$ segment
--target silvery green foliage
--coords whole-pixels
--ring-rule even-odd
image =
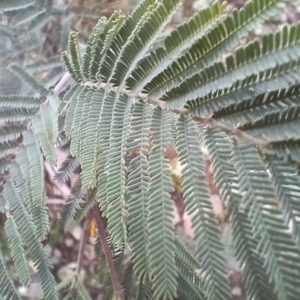
[[[206,181],[203,146],[211,157],[215,183],[229,212],[235,255],[241,266],[247,299],[298,299],[300,282],[299,274],[300,266],[299,220],[300,213],[299,140],[300,25],[284,26],[277,32],[264,35],[261,39],[239,46],[240,40],[262,22],[279,13],[285,4],[278,0],[249,0],[243,8],[228,13],[226,5],[216,2],[210,7],[199,11],[188,21],[167,35],[163,31],[181,4],[178,0],[153,1],[145,0],[127,17],[117,11],[108,19],[100,18],[89,39],[83,56],[79,48],[78,35],[73,31],[69,36],[68,49],[62,53],[63,63],[75,82],[60,101],[59,96],[48,90],[22,68],[14,65],[9,68],[35,91],[34,96],[0,96],[0,107],[6,112],[1,115],[0,150],[0,169],[4,186],[1,198],[0,209],[8,215],[6,228],[18,274],[22,282],[28,282],[27,268],[22,253],[22,247],[29,244],[32,257],[37,264],[46,299],[57,299],[56,285],[50,272],[47,258],[38,243],[45,235],[48,225],[43,184],[42,152],[50,164],[56,165],[54,146],[59,135],[70,155],[58,171],[57,179],[68,180],[76,168],[81,167],[80,179],[75,185],[62,213],[63,223],[66,227],[73,219],[82,220],[96,203],[107,223],[111,247],[121,271],[124,293],[128,299],[232,299],[218,222],[215,217]],[[168,145],[174,145],[182,167],[182,189],[188,215],[192,216],[195,251],[193,256],[176,236],[173,223],[173,202],[170,194],[174,189],[165,152]],[[82,282],[75,278],[60,284],[59,289],[84,300],[89,298]],[[3,297],[14,290],[2,259],[0,265],[2,293]],[[104,275],[101,279],[104,284],[109,281]],[[11,154],[17,155],[14,162],[11,158]],[[23,234],[23,226],[29,229]]]

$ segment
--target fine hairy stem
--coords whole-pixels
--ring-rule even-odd
[[[107,240],[105,231],[100,214],[99,209],[97,205],[95,205],[91,211],[92,215],[96,222],[100,239],[103,251],[108,265],[111,278],[114,290],[118,300],[122,300],[124,299],[121,284],[119,280],[117,272],[114,264],[113,259]]]

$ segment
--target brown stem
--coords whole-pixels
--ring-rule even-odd
[[[77,259],[77,268],[76,275],[79,277],[82,267],[82,263],[84,254],[84,249],[87,242],[89,236],[90,224],[91,220],[89,216],[88,215],[85,219],[84,223],[81,237],[80,242],[78,254]]]
[[[118,300],[124,299],[121,284],[119,280],[117,272],[114,264],[113,259],[107,240],[105,231],[100,214],[99,209],[96,204],[92,210],[92,215],[96,222],[100,239],[103,251],[105,255],[106,259],[108,265],[111,278],[114,289],[116,295]]]

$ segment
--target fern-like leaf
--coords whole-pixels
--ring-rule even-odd
[[[28,96],[12,95],[1,95],[0,98],[0,105],[1,107],[14,108],[19,108],[36,109],[40,107],[41,100],[37,97]]]
[[[268,114],[256,121],[250,122],[238,127],[240,129],[249,133],[256,136],[261,136],[271,141],[278,141],[282,139],[291,139],[299,137],[299,125],[300,107],[294,106],[285,109],[282,111],[277,111],[273,113]]]
[[[297,287],[299,279],[296,275],[300,261],[300,253],[296,246],[296,244],[284,221],[282,212],[278,210],[270,179],[255,148],[247,145],[239,145],[234,142],[233,149],[233,161],[238,172],[238,176],[240,183],[240,189],[243,193],[240,205],[245,207],[245,209],[249,211],[248,215],[252,226],[252,231],[258,239],[257,247],[265,261],[266,271],[271,280],[274,281],[275,290],[279,299],[285,299],[296,298],[298,293]],[[282,252],[283,248],[285,252]]]
[[[1,249],[0,250],[0,283],[1,287],[0,292],[0,296],[3,297],[3,300],[6,299],[17,300],[21,300],[21,297],[18,292],[13,281],[12,280],[9,274]]]
[[[203,299],[208,299],[204,292],[204,282],[196,270],[199,266],[197,259],[192,256],[192,255],[186,248],[182,243],[177,240],[175,243],[176,264],[178,268],[179,272],[178,285],[178,295],[183,299],[196,299],[194,300]]]
[[[273,0],[267,0],[263,2],[259,0],[255,0],[251,1],[248,1],[244,8],[242,8],[238,11],[234,11],[232,16],[230,15],[221,23],[213,29],[205,36],[194,44],[185,54],[176,60],[165,70],[153,79],[150,83],[145,86],[145,90],[154,98],[159,98],[169,90],[182,82],[182,78],[187,78],[196,73],[205,66],[209,66],[218,59],[220,55],[230,48],[238,43],[240,38],[246,35],[249,31],[254,29],[257,23],[269,18],[271,15],[275,15],[282,7],[281,1]]]
[[[23,240],[29,248],[31,256],[33,260],[37,267],[38,273],[44,293],[45,299],[53,300],[58,299],[56,287],[54,278],[49,269],[51,266],[51,261],[43,250],[42,245],[36,237],[35,234],[35,229],[31,217],[28,213],[16,188],[10,180],[5,185],[4,192],[4,196],[13,214],[13,219],[17,225],[17,228]]]
[[[61,223],[64,229],[67,230],[72,221],[73,221],[76,214],[79,210],[80,206],[80,202],[84,199],[87,193],[87,192],[84,188],[83,190],[81,180],[82,179],[78,178],[71,190],[70,196],[66,200],[61,213]]]
[[[128,151],[132,151],[139,150],[140,153],[130,161],[129,166],[130,173],[128,179],[128,195],[130,199],[128,202],[129,224],[128,222],[129,228],[128,238],[132,248],[133,256],[133,268],[136,274],[140,277],[147,277],[149,271],[147,255],[148,237],[147,223],[148,189],[149,180],[148,171],[148,161],[147,157],[149,148],[148,144],[150,124],[150,119],[149,117],[151,113],[149,105],[140,102],[135,103],[132,113],[130,125],[130,133],[128,139]]]
[[[108,81],[112,73],[113,67],[117,59],[120,54],[122,47],[126,42],[129,37],[138,23],[143,17],[147,12],[150,6],[154,5],[155,0],[145,0],[140,3],[135,9],[129,17],[123,22],[119,24],[123,24],[122,25],[119,30],[119,25],[117,30],[113,31],[118,33],[114,38],[111,43],[110,49],[107,49],[108,51],[106,55],[106,58],[101,67],[99,71],[101,78],[104,82]]]
[[[11,252],[17,273],[21,283],[26,286],[27,286],[31,283],[31,279],[30,272],[27,261],[25,255],[25,251],[23,247],[22,239],[17,229],[17,227],[13,219],[9,217],[6,221],[5,224],[5,230],[9,243],[10,241],[11,247]]]
[[[264,93],[286,88],[295,83],[300,78],[299,71],[300,60],[292,61],[275,67],[266,71],[251,75],[242,80],[236,80],[230,88],[226,88],[222,90],[218,90],[214,93],[208,92],[206,96],[189,101],[187,100],[186,108],[189,108],[192,114],[200,116],[204,114],[210,114],[215,112],[221,107],[225,107],[232,104],[237,104],[245,100],[259,95]]]
[[[202,154],[194,125],[191,119],[182,116],[178,118],[176,126],[177,134],[176,146],[180,162],[183,166],[182,176],[183,178],[182,187],[186,205],[186,210],[189,215],[196,213],[192,220],[192,225],[195,231],[195,239],[197,250],[197,258],[200,259],[202,272],[206,283],[205,289],[208,299],[228,299],[232,296],[228,281],[226,277],[227,272],[224,260],[222,256],[223,246],[220,241],[220,234],[217,222],[214,213],[207,186],[205,186],[205,169]]]
[[[96,92],[90,97],[90,103],[85,103],[83,111],[84,123],[82,124],[80,133],[81,145],[80,143],[82,156],[81,163],[82,172],[81,173],[82,183],[85,188],[91,188],[96,187],[97,177],[97,167],[99,143],[99,136],[100,134],[99,129],[100,123],[99,121],[101,113],[103,99],[105,91],[100,89]],[[88,113],[85,113],[85,105],[88,105]]]
[[[300,189],[300,180],[297,169],[286,162],[273,156],[265,156],[265,161],[268,168],[271,174],[271,179],[273,184],[276,197],[281,206],[286,223],[291,227],[294,235],[294,239],[297,243],[300,250],[300,224],[299,220],[300,214],[300,205],[299,201]]]
[[[244,210],[240,209],[241,203],[241,194],[238,187],[238,182],[237,173],[232,161],[233,156],[230,139],[223,133],[217,129],[208,128],[205,132],[204,137],[204,141],[209,153],[213,159],[212,164],[214,171],[214,181],[220,192],[223,200],[225,202],[231,217],[231,221],[233,240],[235,247],[235,253],[243,272],[243,277],[246,288],[247,299],[277,299],[273,284],[269,282],[265,267],[263,266],[262,259],[257,252],[256,245],[258,243],[254,238],[251,228],[251,224],[248,215]]]
[[[300,85],[296,84],[287,89],[283,89],[274,91],[267,94],[261,94],[254,98],[250,98],[241,102],[237,104],[233,104],[220,109],[214,113],[213,117],[220,122],[235,125],[238,123],[240,125],[262,117],[268,114],[277,110],[281,110],[283,105],[287,107],[296,106],[299,101],[299,93]]]
[[[111,75],[111,82],[118,85],[121,90],[124,86],[128,76],[148,51],[152,45],[153,42],[160,36],[166,25],[171,19],[178,8],[179,0],[168,0],[163,2],[159,5],[153,5],[153,9],[149,5],[149,11],[139,21],[126,42],[123,46],[119,56],[115,62]]]
[[[110,146],[108,154],[107,167],[107,180],[106,187],[107,208],[104,215],[108,218],[108,224],[107,226],[114,242],[120,245],[127,239],[126,216],[125,206],[126,200],[125,201],[126,189],[126,169],[125,160],[127,145],[129,115],[131,108],[131,102],[128,97],[124,95],[120,95],[115,102],[112,119],[112,123],[110,133]]]
[[[222,5],[217,1],[212,4],[212,7],[201,10],[197,13],[187,22],[181,25],[168,36],[164,40],[164,47],[160,47],[144,58],[135,69],[127,80],[127,85],[133,90],[133,94],[138,93],[145,85],[172,63],[172,61],[178,57],[182,53],[193,43],[207,34],[209,31],[222,16],[226,10],[225,1]]]
[[[79,167],[80,163],[79,159],[77,158],[75,158],[69,155],[63,162],[60,166],[55,175],[55,179],[61,182],[67,182],[73,175],[76,169]]]
[[[44,87],[44,86],[37,82],[37,80],[33,77],[31,75],[18,65],[13,64],[11,65],[7,68],[17,76],[31,88],[38,93],[42,95],[48,95],[49,91],[49,90]]]
[[[173,204],[169,193],[173,191],[171,179],[169,175],[168,162],[163,156],[164,148],[171,142],[170,137],[170,131],[169,112],[158,107],[153,111],[151,123],[151,129],[152,135],[151,140],[154,146],[151,149],[149,155],[149,168],[148,172],[150,177],[149,187],[148,210],[149,211],[148,220],[149,244],[148,249],[150,273],[153,280],[154,298],[171,299],[176,295],[176,288],[177,268],[175,262],[175,249],[174,242],[175,238],[173,229],[172,218]]]
[[[300,26],[295,27],[285,27],[280,31],[275,34],[265,35],[261,47],[258,41],[251,42],[247,46],[238,48],[235,53],[235,56],[229,55],[226,59],[225,64],[218,62],[191,76],[185,80],[177,87],[170,90],[163,98],[171,102],[170,106],[174,106],[173,102],[175,101],[177,107],[183,106],[187,100],[204,97],[209,93],[214,93],[219,90],[230,88],[237,79],[242,80],[247,77],[258,72],[262,72],[287,63],[291,60],[299,60],[300,38]]]

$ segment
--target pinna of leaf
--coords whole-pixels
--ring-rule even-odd
[[[54,145],[58,137],[65,142],[62,146],[68,153],[68,158],[60,168],[61,178],[68,180],[80,164],[80,179],[74,186],[62,212],[62,222],[67,226],[73,219],[84,220],[83,231],[77,263],[77,276],[81,271],[84,245],[89,234],[94,234],[96,225],[113,289],[112,293],[119,298],[146,299],[232,299],[220,229],[214,213],[206,178],[203,148],[211,158],[215,184],[229,213],[235,257],[240,264],[246,299],[298,299],[300,282],[299,201],[299,130],[300,24],[282,26],[277,32],[264,34],[261,39],[241,45],[240,41],[260,23],[266,21],[282,12],[285,0],[248,0],[240,10],[229,11],[226,4],[218,1],[196,13],[193,17],[166,35],[163,31],[181,4],[178,0],[143,0],[127,18],[117,11],[109,19],[100,18],[89,39],[83,56],[78,45],[78,35],[72,31],[69,38],[67,50],[62,53],[63,62],[74,83],[59,102],[60,96],[44,88],[34,77],[18,66],[10,66],[11,70],[33,89],[36,96],[0,96],[0,106],[4,111],[0,135],[1,152],[13,151],[17,158],[12,163],[5,154],[0,161],[1,175],[9,163],[10,178],[5,177],[3,196],[6,206],[1,204],[1,210],[6,211],[8,206],[12,214],[7,226],[7,234],[15,232],[29,248],[33,260],[39,267],[38,271],[46,299],[58,299],[57,287],[49,268],[51,264],[42,250],[39,242],[30,244],[30,240],[43,240],[48,227],[43,179],[43,156],[54,165],[56,161]],[[194,232],[193,243],[195,251],[186,248],[174,229],[173,220],[174,203],[171,196],[174,189],[165,151],[172,144],[182,166],[182,189],[186,214],[190,217]],[[80,300],[88,295],[78,275],[73,286]],[[15,292],[7,272],[3,271],[2,296],[9,290]],[[23,258],[12,251],[17,270],[27,271]],[[25,282],[27,277],[19,271],[19,278]],[[39,102],[41,94],[48,98],[46,102]],[[15,144],[20,135],[24,137],[22,143]],[[128,158],[129,152],[138,154]],[[1,261],[1,270],[7,269]]]

